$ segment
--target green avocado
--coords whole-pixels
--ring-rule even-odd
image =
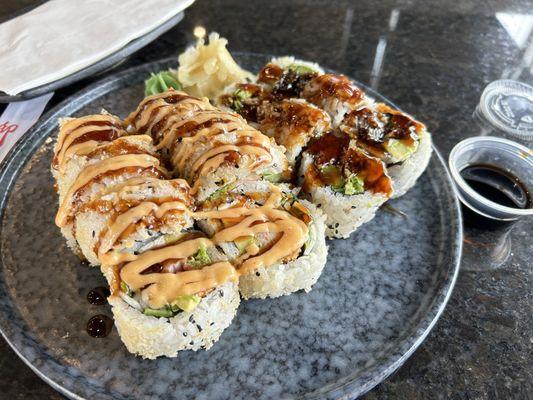
[[[234,240],[234,242],[236,246],[241,254],[244,253],[244,252],[249,245],[253,244],[255,240],[253,236],[248,236],[244,237],[240,237]]]
[[[282,173],[273,173],[270,171],[265,171],[262,175],[263,179],[264,179],[272,183],[279,183],[282,177]]]
[[[387,151],[395,160],[399,161],[403,161],[409,157],[416,150],[417,146],[416,144],[412,146],[408,146],[403,143],[399,140],[395,139],[390,139],[383,145]]]
[[[145,308],[143,312],[145,315],[157,317],[172,317],[174,314],[171,308],[169,307],[159,309]]]
[[[182,311],[190,312],[194,310],[202,299],[196,295],[183,295],[185,296],[180,296],[174,300],[171,304],[171,309],[175,311],[184,310]]]
[[[360,194],[364,192],[364,180],[361,178],[356,174],[351,174],[346,181],[344,189],[344,194],[347,195],[351,195]]]
[[[289,71],[292,71],[298,74],[307,74],[316,73],[317,71],[310,67],[305,65],[299,65],[301,64],[293,63],[295,64],[291,64],[288,68]]]

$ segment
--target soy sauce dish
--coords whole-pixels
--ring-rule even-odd
[[[522,145],[504,138],[485,136],[479,136],[466,139],[458,143],[452,150],[449,157],[449,166],[459,199],[467,209],[495,223],[500,222],[514,221],[524,216],[533,215],[532,201],[533,181],[533,151]]]

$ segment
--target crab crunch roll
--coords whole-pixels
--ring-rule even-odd
[[[125,119],[124,123],[128,132],[138,134],[146,134],[152,137],[156,145],[172,130],[175,123],[180,121],[189,117],[199,110],[211,110],[215,109],[206,98],[198,98],[190,96],[183,92],[170,89],[164,92],[145,97],[134,111]]]
[[[208,238],[202,237],[201,233],[191,232],[177,239],[173,242],[169,240],[166,245],[137,254],[119,254],[115,259],[116,265],[103,265],[102,269],[111,286],[111,296],[107,299],[111,305],[117,329],[122,340],[129,351],[145,358],[153,359],[160,356],[175,357],[181,350],[190,350],[209,349],[231,323],[240,302],[237,280],[238,276],[234,268]]]
[[[55,178],[59,197],[59,207],[56,219],[56,223],[60,228],[70,248],[80,256],[82,255],[74,234],[73,227],[74,217],[79,207],[88,202],[104,189],[133,178],[144,177],[160,178],[166,175],[166,170],[161,166],[151,139],[147,135],[123,136],[124,132],[114,126],[103,125],[100,116],[89,116],[76,120],[71,120],[62,125],[52,164],[52,171]],[[69,129],[74,125],[78,125],[79,129]],[[106,120],[115,117],[103,116]]]
[[[82,205],[75,214],[73,229],[76,239],[85,258],[93,265],[100,265],[111,251],[113,254],[125,252],[131,254],[143,252],[151,248],[163,246],[166,241],[181,236],[184,230],[192,227],[194,222],[188,211],[192,204],[188,184],[182,180],[164,180],[147,177],[136,177],[117,185],[112,186],[99,193],[97,197]]]
[[[311,201],[326,214],[326,235],[329,237],[346,238],[361,225],[373,218],[377,210],[392,194],[392,183],[387,173],[384,163],[380,160],[369,155],[365,151],[358,148],[355,141],[350,139],[347,135],[337,132],[329,132],[313,142],[303,154],[299,174],[299,180],[303,190]]]
[[[357,141],[357,145],[373,156],[381,159],[387,164],[389,174],[393,182],[394,193],[392,197],[395,198],[403,195],[412,187],[428,165],[431,155],[431,135],[426,130],[425,126],[408,115],[392,108],[382,103],[378,103],[374,106],[362,107],[352,111],[346,115],[340,127],[342,131]]]
[[[197,113],[175,125],[171,135],[166,136],[164,141],[169,147],[171,156],[170,161],[174,168],[174,173],[187,180],[192,185],[191,193],[201,200],[205,198],[205,193],[240,179],[264,179],[274,182],[290,179],[290,169],[282,147],[278,146],[275,141],[248,125],[244,119],[236,114],[226,112],[218,110],[196,112]]]
[[[236,267],[240,277],[240,293],[245,298],[261,298],[282,296],[303,289],[308,292],[319,277],[326,262],[327,248],[325,243],[323,215],[309,202],[297,199],[292,191],[285,185],[276,186],[264,181],[240,181],[213,192],[199,207],[195,215],[202,230],[217,244]]]

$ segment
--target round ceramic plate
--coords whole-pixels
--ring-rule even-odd
[[[3,335],[23,360],[44,380],[69,397],[93,399],[171,398],[190,399],[342,398],[356,397],[376,385],[403,363],[427,335],[445,306],[457,275],[462,239],[459,207],[442,159],[436,150],[427,170],[410,193],[390,204],[406,215],[380,210],[375,219],[363,226],[347,240],[330,241],[328,261],[321,278],[310,293],[302,292],[276,299],[243,301],[233,323],[209,351],[184,352],[174,359],[143,360],[127,352],[115,329],[107,338],[93,339],[86,332],[86,322],[95,314],[111,314],[108,306],[92,306],[85,299],[90,288],[106,284],[99,271],[83,265],[68,249],[53,221],[57,206],[57,199],[49,169],[58,118],[98,112],[103,108],[124,118],[143,98],[143,81],[150,73],[176,65],[174,58],[135,68],[102,81],[62,103],[44,117],[10,154],[0,171],[1,248],[0,271],[0,328]],[[236,59],[247,69],[257,71],[269,58],[252,54],[237,54]],[[370,95],[384,101],[383,97],[367,89]]]

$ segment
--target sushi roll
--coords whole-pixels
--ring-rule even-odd
[[[192,228],[194,221],[188,212],[193,202],[189,194],[189,185],[184,181],[179,179],[173,180],[165,180],[147,177],[140,177],[118,185],[112,186],[101,192],[97,196],[81,206],[75,214],[73,222],[73,232],[81,251],[90,264],[99,265],[107,259],[124,252],[131,254],[142,252],[154,247],[164,245],[166,240],[180,236],[184,230]]]
[[[258,116],[258,109],[262,102],[265,94],[262,86],[254,83],[237,83],[228,86],[221,95],[217,96],[215,100],[216,106],[223,110],[237,113],[243,117],[249,124],[257,128]]]
[[[331,129],[331,121],[329,115],[324,111],[302,99],[284,99],[277,102],[264,102],[259,108],[258,112],[259,130],[268,136],[274,138],[277,143],[285,147],[285,154],[290,165],[294,166],[298,157],[311,139],[319,137],[324,133]]]
[[[241,179],[264,179],[275,182],[283,181],[290,178],[290,168],[284,153],[284,149],[276,144],[274,140],[266,136],[246,123],[244,119],[238,115],[222,111],[201,111],[175,125],[169,140],[165,139],[169,146],[170,162],[174,169],[174,174],[187,180],[192,186],[191,193],[196,196],[199,201],[203,200],[208,192]]]
[[[326,214],[326,233],[327,237],[346,238],[361,225],[373,218],[377,210],[393,193],[392,182],[388,174],[384,163],[377,158],[371,156],[356,146],[356,142],[340,132],[329,132],[310,144],[303,154],[298,177],[304,193],[311,202]]]
[[[424,125],[403,112],[394,109],[382,103],[378,103],[372,106],[361,107],[348,113],[343,120],[340,126],[340,130],[357,141],[357,145],[371,155],[380,159],[388,165],[388,171],[393,183],[394,192],[392,197],[396,198],[402,196],[412,187],[428,165],[432,151],[431,136]]]
[[[211,241],[198,232],[189,232],[176,239],[166,241],[166,245],[136,254],[123,255],[115,265],[103,265],[102,270],[111,287],[111,296],[107,299],[111,305],[116,327],[123,342],[129,351],[144,358],[153,359],[161,356],[176,357],[180,351],[189,350],[209,349],[220,337],[223,331],[231,324],[240,302],[236,271]]]
[[[304,200],[299,200],[287,185],[276,185],[263,181],[240,181],[213,192],[197,209],[195,216],[201,229],[218,245],[235,266],[240,276],[239,286],[241,295],[246,299],[253,298],[277,297],[301,290],[309,291],[319,278],[326,262],[327,252],[324,234],[324,218],[321,212],[312,204]]]
[[[215,109],[209,102],[207,98],[198,98],[190,96],[183,92],[170,89],[164,92],[145,97],[135,110],[125,119],[124,124],[128,132],[136,134],[145,134],[152,137],[157,146],[167,133],[173,129],[173,124],[191,116],[196,112],[202,110],[213,110]],[[159,146],[161,150],[165,146]]]
[[[80,248],[75,237],[73,227],[74,217],[79,207],[98,195],[102,190],[129,180],[144,177],[160,178],[167,176],[167,171],[161,166],[154,147],[151,138],[145,135],[127,136],[123,130],[114,126],[110,128],[108,124],[109,117],[116,123],[115,117],[104,116],[105,123],[98,115],[81,118],[81,121],[69,120],[62,124],[52,163],[52,173],[55,178],[59,199],[59,207],[55,223],[60,227],[69,247],[78,255],[84,258]],[[77,125],[79,129],[70,129]]]

